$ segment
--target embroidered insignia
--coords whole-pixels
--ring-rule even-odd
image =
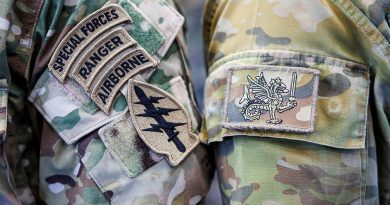
[[[105,64],[112,59],[112,58],[125,49],[136,44],[136,41],[128,34],[124,28],[118,28],[101,37],[85,54],[78,63],[77,62],[72,70],[71,77],[77,81],[86,91],[89,91],[90,86],[95,77]]]
[[[135,127],[139,135],[148,146],[154,151],[160,154],[166,155],[169,163],[173,166],[177,165],[199,144],[199,140],[197,136],[191,132],[191,120],[183,107],[169,94],[159,88],[146,83],[133,80],[130,80],[128,91],[129,105],[130,113]]]
[[[229,74],[228,95],[225,104],[225,117],[222,126],[226,128],[243,129],[269,129],[282,131],[313,132],[314,128],[315,107],[318,85],[318,71],[304,68],[268,66],[254,66],[250,67],[239,67],[229,69]]]
[[[119,24],[132,21],[130,17],[125,10],[118,5],[114,4],[110,4],[94,12],[90,15],[85,18],[72,29],[65,37],[60,43],[53,55],[49,63],[49,69],[56,78],[62,83],[63,83],[75,59],[78,55],[80,51],[94,39],[93,37],[102,33],[107,30],[111,29]]]
[[[144,70],[157,66],[158,62],[151,57],[144,49],[140,48],[136,48],[130,52],[126,52],[126,53],[122,58],[117,61],[110,67],[106,66],[102,69],[104,72],[101,77],[99,76],[95,78],[95,82],[92,83],[94,86],[91,97],[95,104],[99,106],[101,110],[108,114],[116,95],[119,91],[122,86],[132,77]]]
[[[293,71],[292,77],[291,86],[289,91],[286,86],[279,77],[272,79],[268,84],[265,79],[262,71],[259,76],[256,76],[256,80],[252,80],[251,76],[247,76],[249,84],[244,86],[244,93],[241,99],[240,98],[240,103],[246,102],[241,112],[246,120],[252,121],[260,119],[260,115],[262,115],[264,111],[268,111],[271,118],[265,122],[273,124],[279,124],[283,122],[283,120],[276,117],[276,111],[281,113],[296,107],[297,103],[295,97],[295,93],[297,78],[297,73]],[[287,104],[283,105],[284,98],[283,100],[282,94],[286,93],[290,93]],[[253,94],[253,98],[252,99],[251,94]]]

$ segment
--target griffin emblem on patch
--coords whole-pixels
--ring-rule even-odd
[[[319,71],[313,69],[281,66],[272,66],[258,65],[256,66],[236,66],[229,69],[227,92],[224,108],[224,120],[222,124],[223,128],[240,129],[271,130],[279,131],[314,132],[314,124],[319,75]]]
[[[192,131],[191,120],[185,109],[177,102],[173,96],[157,87],[140,81],[130,80],[128,91],[129,107],[133,123],[139,135],[148,146],[152,150],[160,154],[166,155],[169,163],[173,166],[178,165],[199,143],[199,139]]]
[[[247,76],[248,80],[248,84],[244,86],[244,94],[240,100],[240,104],[246,102],[241,112],[246,120],[252,121],[254,120],[258,120],[265,110],[269,112],[270,119],[266,121],[266,123],[273,124],[280,124],[284,120],[276,117],[276,112],[281,113],[287,111],[296,107],[297,103],[295,97],[295,92],[297,80],[297,73],[293,71],[290,90],[288,90],[286,85],[283,83],[281,78],[277,77],[270,80],[269,85],[265,80],[263,72],[260,72],[260,76],[256,76],[256,81],[251,76]],[[284,100],[282,95],[285,95],[286,93],[290,93],[287,104],[283,105]],[[252,93],[254,97],[250,97]]]

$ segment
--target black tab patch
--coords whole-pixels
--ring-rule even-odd
[[[128,91],[128,97],[130,113],[135,127],[139,135],[149,147],[149,148],[158,153],[166,155],[169,163],[173,166],[178,165],[199,143],[199,139],[195,134],[191,132],[191,119],[182,106],[176,101],[174,97],[159,88],[149,84],[133,80],[130,80]]]
[[[136,45],[136,41],[130,36],[124,28],[119,28],[103,36],[97,38],[101,38],[90,49],[72,69],[72,73],[71,77],[77,81],[86,91],[90,91],[90,87],[96,75],[101,71],[103,66],[115,56],[122,51],[127,48],[131,46]]]
[[[94,79],[98,83],[92,82],[97,85],[95,85],[92,92],[91,97],[97,106],[98,105],[101,109],[101,110],[108,114],[116,95],[119,91],[122,86],[132,77],[144,70],[150,68],[157,66],[158,62],[151,57],[143,48],[137,48],[133,51],[125,55],[119,60],[110,68],[105,67],[106,71],[104,73],[101,77]]]
[[[114,4],[110,4],[94,12],[90,15],[85,18],[72,29],[65,37],[61,42],[54,53],[49,63],[49,69],[52,74],[62,83],[63,83],[77,55],[86,45],[93,40],[93,36],[98,35],[107,30],[121,23],[127,22],[131,22],[131,18],[123,8],[118,5]]]

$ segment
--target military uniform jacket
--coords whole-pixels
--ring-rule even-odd
[[[100,0],[86,1],[60,0],[20,1],[4,0],[0,6],[0,133],[0,204],[200,204],[209,189],[211,164],[204,145],[200,145],[198,136],[201,125],[201,119],[194,100],[187,63],[183,30],[184,18],[180,12],[180,4],[170,0],[124,0],[112,1]]]
[[[390,162],[389,158],[390,138],[389,116],[390,54],[389,44],[390,34],[388,14],[389,1],[331,0],[249,0],[213,1],[206,2],[204,22],[204,42],[209,74],[205,86],[204,134],[209,143],[213,144],[222,195],[224,204],[363,204],[390,204]]]

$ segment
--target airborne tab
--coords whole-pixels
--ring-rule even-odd
[[[157,66],[158,62],[151,57],[143,48],[138,48],[133,51],[129,53],[127,53],[123,56],[111,66],[105,66],[103,70],[105,71],[103,75],[96,77],[93,83],[93,90],[91,96],[92,100],[101,108],[101,110],[108,114],[116,95],[119,91],[122,86],[132,77],[144,70]]]

